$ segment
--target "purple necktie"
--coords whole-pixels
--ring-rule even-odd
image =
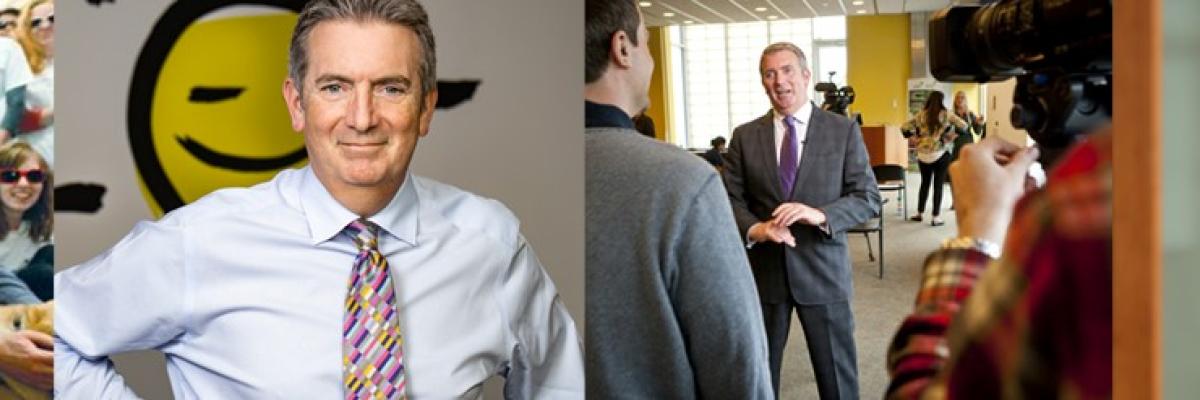
[[[796,133],[796,121],[794,117],[790,116],[785,116],[784,121],[786,128],[786,132],[780,149],[778,170],[784,199],[790,199],[793,187],[795,182],[798,165],[797,161],[798,151]]]

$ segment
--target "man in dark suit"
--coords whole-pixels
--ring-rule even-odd
[[[851,306],[852,284],[845,230],[871,218],[879,209],[880,198],[858,125],[847,118],[817,109],[809,100],[810,73],[802,50],[790,43],[775,43],[764,49],[760,61],[760,77],[773,106],[769,114],[735,128],[725,160],[724,179],[740,232],[747,241],[748,253],[761,301],[769,346],[773,385],[778,397],[781,359],[789,332],[792,309],[796,310],[805,334],[821,400],[859,398]]]

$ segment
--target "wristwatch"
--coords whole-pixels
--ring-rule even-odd
[[[993,259],[998,259],[1001,254],[1001,246],[994,242],[984,239],[966,236],[961,236],[945,240],[942,244],[942,249],[968,249],[978,251]]]

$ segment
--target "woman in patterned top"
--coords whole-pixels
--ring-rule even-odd
[[[910,219],[922,222],[925,204],[931,183],[934,188],[931,226],[939,226],[944,224],[940,217],[942,193],[948,166],[952,158],[951,152],[956,135],[954,128],[962,129],[968,126],[966,122],[946,109],[944,105],[944,93],[934,90],[928,97],[922,110],[901,128],[906,138],[915,143],[921,176],[918,204],[918,213]]]

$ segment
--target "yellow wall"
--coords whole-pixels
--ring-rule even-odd
[[[659,140],[669,141],[668,133],[672,131],[669,117],[671,113],[671,97],[668,82],[668,75],[671,68],[669,52],[663,50],[670,48],[663,27],[648,27],[650,35],[647,40],[650,47],[651,55],[655,61],[655,68],[651,78],[649,91],[650,105],[646,113],[654,122],[656,135]]]
[[[907,115],[907,84],[910,74],[909,14],[896,14],[892,15],[857,16],[847,17],[847,41],[848,83],[855,89],[856,95],[855,103],[851,105],[851,111],[862,113],[865,125],[902,125]]]

